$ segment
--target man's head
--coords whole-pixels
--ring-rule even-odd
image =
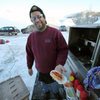
[[[43,12],[38,6],[34,5],[33,5],[30,10],[30,13],[29,14],[31,19],[31,13],[37,11],[38,11],[42,14],[43,14],[44,19],[45,17],[45,16]]]
[[[30,18],[32,22],[35,26],[37,31],[41,31],[40,32],[45,30],[46,26],[46,21],[45,16],[43,12],[40,8],[35,5],[31,7],[29,15],[30,15]]]

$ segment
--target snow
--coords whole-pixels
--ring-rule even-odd
[[[20,75],[24,82],[30,93],[30,100],[31,100],[33,88],[34,88],[35,78],[36,78],[37,70],[36,70],[34,65],[35,65],[35,62],[32,68],[33,68],[33,75],[31,76],[29,76],[27,67],[26,58],[26,52],[25,50],[27,38],[30,35],[28,34],[24,34],[20,33],[16,36],[0,36],[0,39],[2,39],[6,41],[7,40],[11,41],[9,43],[1,44],[0,45],[0,83],[10,78],[14,77],[18,75]],[[63,35],[67,42],[68,42],[68,33],[66,32],[62,32]]]
[[[1,44],[0,45],[0,84],[3,80],[4,81],[10,78],[14,77],[18,75],[20,75],[28,89],[30,93],[30,100],[31,100],[32,93],[34,85],[36,74],[37,72],[33,64],[33,70],[34,72],[32,76],[29,76],[27,67],[26,58],[26,53],[25,49],[27,38],[29,34],[20,34],[22,33],[18,34],[18,36],[0,36],[0,39],[4,39],[5,41],[7,40],[11,41],[9,43]]]
[[[99,24],[100,26],[100,16],[98,19],[94,24]]]

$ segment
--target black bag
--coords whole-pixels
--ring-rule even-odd
[[[52,78],[49,73],[47,74],[46,74],[39,72],[38,75],[38,80],[44,82],[45,84],[49,84],[55,82]]]

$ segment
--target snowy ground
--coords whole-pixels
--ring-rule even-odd
[[[34,71],[32,76],[29,76],[28,73],[26,61],[26,50],[25,52],[26,41],[29,34],[24,34],[20,33],[16,36],[0,36],[0,39],[4,39],[5,41],[7,40],[11,41],[9,43],[1,44],[0,45],[0,83],[12,77],[14,77],[18,75],[20,75],[28,89],[30,93],[30,100],[31,100],[32,93],[34,86],[36,74],[37,72],[33,64],[33,71]],[[63,35],[67,42],[68,42],[68,33],[66,32],[62,32]]]

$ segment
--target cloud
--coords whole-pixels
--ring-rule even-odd
[[[0,11],[0,17],[8,19],[12,21],[16,21],[14,20],[19,21],[24,21],[28,19],[30,22],[29,17],[29,16],[28,12],[29,14],[28,10],[24,9],[26,8],[20,7],[8,7],[4,8],[1,8]]]

